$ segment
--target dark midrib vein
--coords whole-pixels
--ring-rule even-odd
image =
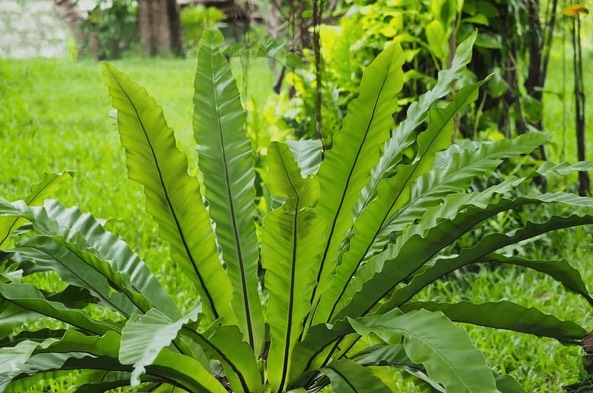
[[[316,280],[319,283],[322,274],[324,270],[327,256],[333,237],[338,218],[340,214],[348,189],[355,168],[357,168],[357,164],[365,142],[368,136],[371,125],[375,117],[375,115],[379,101],[389,75],[389,73],[387,73],[381,85],[380,92],[375,100],[372,112],[365,131],[364,137],[358,148],[354,161],[354,163],[350,169],[342,195],[337,209],[333,219],[331,228],[328,234],[326,245],[321,261]],[[312,304],[316,295],[318,286],[315,286],[310,301]]]
[[[57,263],[65,268],[73,275],[79,279],[89,288],[94,288],[94,286],[89,283],[86,279],[79,275],[72,269],[68,265],[59,262],[58,258],[51,254],[47,251],[39,247],[31,246],[24,246],[36,250],[46,255]],[[107,303],[110,304],[118,311],[123,315],[129,318],[129,315],[118,307],[108,298],[97,291],[95,291],[98,297]],[[65,249],[71,253],[71,251],[66,248]],[[86,266],[92,267],[85,263]],[[96,271],[95,269],[92,270]]]
[[[166,200],[179,235],[184,248],[199,281],[200,285],[203,289],[215,319],[219,318],[219,314],[216,308],[211,294],[205,284],[204,279],[198,269],[197,264],[191,252],[180,223],[172,203],[166,186],[164,181],[162,172],[153,146],[137,108],[127,93],[121,85],[119,79],[112,74],[113,78],[117,84],[120,90],[125,96],[133,109],[139,122],[153,158],[154,164],[159,177],[159,181],[163,190],[165,199]]]
[[[70,325],[78,328],[84,331],[88,331],[98,335],[102,335],[112,330],[106,328],[106,331],[99,331],[97,330],[93,331],[89,329],[71,321],[67,321],[63,319],[56,318],[55,314],[40,311],[23,304],[17,299],[11,299],[3,297],[3,299],[20,307],[24,309],[38,314],[57,319]],[[49,300],[45,299],[47,302],[51,302]],[[96,324],[100,325],[99,323]]]
[[[359,392],[359,390],[347,379],[345,375],[337,370],[333,367],[327,367],[330,369],[341,377],[344,382],[355,392]]]
[[[397,195],[393,200],[386,212],[372,239],[368,244],[361,258],[358,262],[356,267],[352,271],[342,287],[340,294],[335,302],[332,306],[332,308],[328,318],[328,322],[334,314],[338,304],[345,292],[348,285],[356,273],[365,256],[371,248],[374,241],[381,231],[388,218],[389,214],[399,199],[406,188],[406,187],[417,170],[420,164],[424,159],[430,148],[435,142],[444,127],[444,125],[434,136],[428,145],[424,154],[416,163],[413,169],[406,178],[404,182],[403,182]],[[444,123],[447,124],[452,117]]]
[[[213,93],[215,104],[215,109],[217,114],[216,118],[220,137],[222,157],[227,196],[233,230],[233,234],[238,261],[238,265],[240,273],[241,283],[241,289],[244,301],[243,303],[249,343],[254,350],[256,350],[253,328],[253,323],[251,319],[251,309],[249,293],[243,254],[239,237],[239,229],[236,216],[234,202],[231,193],[231,182],[229,176],[229,170],[226,153],[226,148],[223,129],[221,121],[219,102],[219,98],[215,87],[216,83],[213,77],[212,81]],[[210,55],[210,63],[211,69],[215,70],[214,56]]]
[[[376,304],[382,298],[388,294],[395,286],[392,286],[389,290],[384,293],[377,301],[373,303],[373,305],[366,310],[362,315],[366,315]],[[335,352],[337,348],[337,346],[333,348],[328,355],[325,362],[327,362]],[[376,238],[384,224],[386,217],[385,217],[382,224],[381,225],[373,238],[374,239]],[[332,309],[330,316],[329,320],[333,314],[338,303],[337,301],[333,306]],[[391,206],[390,211],[393,206],[395,202],[403,190],[403,187],[398,195],[398,196],[394,201]],[[346,289],[346,287],[344,287],[338,299],[339,300],[344,293]],[[372,241],[371,243],[367,248],[365,254],[365,256],[368,251],[372,245]],[[407,276],[404,280],[410,277],[417,269],[416,269]],[[352,279],[353,275],[355,274],[356,268],[355,271],[352,273],[348,282]],[[428,260],[434,256],[439,251],[436,251],[431,257],[426,260]],[[352,347],[356,342],[356,341],[350,346]],[[406,184],[410,177],[409,175],[407,182],[406,180]],[[434,138],[431,143],[434,142]],[[488,218],[487,216],[485,219]],[[413,170],[412,173],[414,172]]]
[[[241,383],[242,388],[245,392],[249,392],[249,387],[246,380],[244,375],[234,362],[230,360],[222,350],[216,346],[210,341],[201,335],[201,334],[186,327],[182,327],[183,332],[184,331],[191,336],[195,335],[199,337],[199,341],[203,341],[205,345],[211,348],[220,358],[224,360],[238,377]]]
[[[295,280],[296,272],[298,236],[298,220],[300,204],[300,199],[298,191],[286,169],[286,165],[282,156],[280,156],[283,162],[283,168],[290,185],[293,190],[296,199],[295,204],[295,213],[293,219],[293,231],[292,254],[292,258],[289,289],[289,302],[287,316],[287,327],[286,331],[283,356],[282,375],[279,387],[280,391],[284,390],[284,386],[288,373],[288,365],[290,357],[290,343],[292,334],[292,330],[294,302]]]

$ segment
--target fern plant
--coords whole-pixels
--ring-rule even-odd
[[[111,65],[103,64],[103,75],[117,113],[117,120],[130,178],[144,186],[146,209],[159,225],[159,236],[170,244],[171,258],[195,285],[195,306],[183,314],[162,285],[127,244],[105,229],[99,219],[53,200],[42,202],[67,175],[48,175],[26,198],[12,203],[0,198],[0,392],[18,392],[43,379],[56,378],[81,370],[75,392],[98,392],[129,385],[151,392],[315,392],[326,388],[336,392],[390,392],[394,368],[401,368],[432,390],[455,392],[522,392],[521,387],[510,376],[496,375],[456,321],[552,337],[566,344],[577,344],[587,332],[580,325],[510,302],[487,298],[483,304],[411,301],[426,286],[469,264],[487,262],[516,265],[544,272],[593,304],[580,274],[565,261],[536,261],[505,254],[504,247],[559,229],[593,223],[593,200],[562,193],[513,196],[512,191],[535,176],[586,169],[587,165],[544,165],[532,174],[508,179],[479,192],[468,192],[473,178],[489,175],[506,158],[529,153],[543,142],[540,134],[528,134],[514,140],[451,146],[453,117],[476,99],[481,82],[458,86],[451,102],[442,102],[469,63],[475,35],[460,45],[450,69],[442,71],[435,86],[409,108],[406,120],[395,127],[392,121],[403,79],[403,52],[398,45],[389,46],[365,71],[357,97],[352,103],[331,149],[322,153],[316,142],[272,143],[268,148],[269,170],[265,185],[272,197],[262,225],[257,224],[251,143],[244,133],[245,114],[230,68],[221,52],[223,40],[221,33],[209,29],[202,38],[195,80],[194,132],[203,182],[188,173],[188,156],[177,148],[173,130],[167,125],[160,106],[145,90]],[[508,232],[488,234],[454,255],[449,246],[500,212],[547,204],[566,205],[571,212],[544,217]],[[32,285],[27,276],[50,270],[59,276],[63,289],[51,291]],[[35,329],[31,323],[44,315],[58,321],[52,328]]]

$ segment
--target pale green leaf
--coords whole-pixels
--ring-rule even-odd
[[[163,313],[155,309],[153,309],[143,315],[135,314],[130,317],[122,331],[122,335],[121,346],[119,352],[119,359],[122,364],[133,365],[134,369],[131,375],[131,386],[137,386],[140,382],[140,376],[146,372],[145,367],[153,363],[163,348],[170,346],[173,341],[178,335],[184,324],[197,320],[197,316],[200,311],[200,308],[195,308],[184,317],[176,321],[172,321]]]
[[[266,215],[262,231],[262,265],[266,270],[265,282],[269,295],[267,321],[270,327],[271,340],[268,358],[269,380],[273,391],[284,391],[290,378],[289,372],[291,367],[292,351],[303,331],[303,322],[311,310],[310,300],[316,283],[316,279],[324,243],[325,226],[323,220],[310,207],[316,203],[319,196],[319,187],[314,177],[302,178],[300,169],[287,146],[280,144],[272,144],[267,152],[270,163],[269,182],[272,196],[286,198],[283,206]]]
[[[254,184],[255,174],[251,143],[245,132],[245,112],[241,104],[241,99],[229,66],[221,51],[223,40],[222,34],[215,30],[206,30],[202,37],[195,79],[193,126],[199,157],[198,166],[204,176],[205,196],[208,201],[210,217],[215,223],[216,237],[220,246],[227,273],[235,292],[232,301],[232,307],[245,338],[256,351],[262,350],[264,338],[264,321],[258,289],[258,272],[259,250],[254,219],[257,215]]]
[[[456,392],[473,392],[478,393],[497,392],[494,378],[490,369],[487,365],[483,355],[474,347],[467,334],[462,328],[456,326],[442,314],[423,310],[419,310],[400,315],[396,313],[395,316],[385,315],[364,318],[356,320],[350,319],[353,328],[361,335],[375,334],[386,342],[391,343],[393,339],[398,340],[404,335],[404,347],[407,354],[413,362],[424,366],[429,377],[445,387],[447,391]]]
[[[198,179],[188,174],[188,163],[186,154],[177,148],[173,131],[167,124],[161,108],[145,90],[111,65],[104,63],[102,68],[104,79],[112,99],[113,105],[118,111],[118,126],[122,144],[126,151],[127,158],[128,176],[142,185],[146,196],[146,209],[159,225],[159,235],[171,245],[172,258],[196,285],[205,310],[212,318],[225,317],[230,323],[235,319],[231,309],[232,287],[221,265],[209,217],[201,197]]]
[[[360,288],[362,283],[353,281],[356,272],[379,232],[388,219],[392,215],[408,201],[410,187],[414,180],[429,171],[432,167],[435,153],[445,149],[450,145],[453,131],[452,122],[455,115],[463,108],[477,99],[479,88],[483,81],[463,87],[456,95],[454,100],[445,108],[434,108],[430,110],[427,130],[418,136],[418,152],[413,162],[408,165],[400,165],[397,174],[393,177],[384,179],[378,187],[378,198],[370,203],[354,224],[353,237],[348,245],[349,249],[343,256],[335,274],[332,278],[332,285],[322,296],[319,308],[324,311],[324,307],[330,311],[326,317],[329,321],[335,312],[339,310],[339,303],[352,297]],[[320,318],[324,314],[319,312]]]
[[[359,90],[359,96],[351,102],[341,130],[334,135],[333,146],[331,150],[325,152],[325,157],[318,172],[321,190],[323,196],[317,208],[318,214],[326,220],[329,232],[321,267],[317,280],[319,284],[314,293],[312,304],[316,304],[319,297],[331,285],[331,275],[335,268],[335,261],[344,235],[353,222],[352,210],[360,192],[367,182],[369,173],[379,160],[381,147],[388,140],[394,124],[392,116],[397,110],[397,93],[401,90],[403,82],[402,65],[405,57],[399,44],[394,44],[383,51],[364,71]]]

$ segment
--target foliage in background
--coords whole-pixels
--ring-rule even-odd
[[[335,392],[360,391],[389,392],[396,366],[439,391],[523,392],[511,377],[493,374],[464,331],[447,319],[554,338],[567,344],[577,344],[587,331],[575,323],[506,301],[436,303],[409,301],[421,290],[467,264],[488,262],[521,266],[544,273],[593,304],[580,274],[565,260],[532,260],[505,253],[507,247],[558,229],[593,223],[593,200],[562,193],[515,196],[508,193],[537,174],[564,173],[589,167],[546,164],[526,176],[509,178],[480,192],[465,192],[472,180],[492,171],[508,157],[527,154],[543,142],[541,136],[532,133],[512,141],[451,146],[453,116],[476,99],[481,83],[462,83],[451,102],[441,102],[470,60],[472,40],[462,43],[450,69],[440,72],[436,86],[408,108],[407,118],[392,131],[398,91],[403,85],[403,53],[397,44],[384,50],[363,75],[358,99],[352,101],[342,128],[321,163],[319,146],[272,144],[269,148],[270,167],[266,183],[273,200],[261,226],[255,225],[254,178],[251,144],[243,132],[245,114],[221,50],[222,35],[208,31],[200,50],[194,99],[194,130],[203,182],[188,173],[187,155],[180,151],[156,101],[114,66],[104,65],[105,80],[117,111],[121,141],[127,153],[129,177],[144,186],[147,210],[159,225],[159,235],[171,245],[171,263],[180,267],[194,284],[200,303],[182,312],[128,245],[105,230],[101,222],[75,208],[66,208],[54,201],[41,202],[68,175],[49,175],[24,200],[11,203],[0,199],[2,263],[0,283],[2,336],[0,386],[7,391],[17,391],[44,378],[64,376],[73,369],[86,369],[77,389],[107,389],[141,382],[152,389],[200,392],[244,392],[301,390],[317,391],[330,384]],[[497,214],[527,206],[558,206],[558,212],[544,212],[523,227],[494,231],[455,255],[447,251],[461,236]],[[56,292],[29,285],[31,277],[51,269],[64,283]],[[12,330],[44,315],[66,323],[69,329]],[[260,300],[258,281],[267,295]]]
[[[137,1],[133,0],[99,0],[96,6],[89,12],[88,17],[84,22],[82,27],[89,33],[93,33],[98,42],[98,52],[96,55],[98,59],[116,59],[121,58],[124,52],[135,47],[138,40],[137,23]]]
[[[225,18],[225,13],[214,7],[209,7],[199,4],[192,4],[182,8],[180,14],[180,21],[183,38],[184,50],[189,57],[195,57],[197,47],[199,40],[203,33],[207,28],[222,27],[221,23]]]
[[[321,48],[323,61],[322,112],[330,134],[323,136],[331,141],[331,134],[343,118],[347,104],[353,99],[362,70],[390,41],[400,42],[406,54],[406,86],[400,102],[406,106],[433,85],[438,71],[449,66],[456,43],[465,39],[475,30],[479,31],[474,62],[468,67],[472,72],[464,76],[478,81],[493,73],[478,104],[459,121],[457,128],[460,136],[472,138],[497,138],[501,132],[508,137],[523,133],[531,127],[541,130],[542,94],[556,13],[556,0],[545,1],[541,6],[547,8],[544,15],[539,2],[466,0],[400,1],[396,2],[384,0],[373,2],[362,0],[348,0],[344,5],[350,7],[337,23],[324,25],[321,31]],[[316,87],[315,68],[301,70],[290,79],[297,94],[292,106],[303,108],[286,120],[295,125],[299,134],[313,136],[315,116],[310,103]],[[307,57],[312,63],[312,54]]]

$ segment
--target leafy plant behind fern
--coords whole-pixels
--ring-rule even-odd
[[[118,127],[126,154],[129,177],[144,187],[147,209],[159,226],[159,236],[171,245],[171,261],[182,269],[195,286],[195,307],[183,314],[160,283],[128,245],[109,232],[93,216],[50,199],[38,205],[66,175],[48,175],[24,200],[8,202],[0,198],[0,343],[0,392],[19,392],[42,379],[56,378],[81,369],[77,392],[96,392],[129,385],[153,392],[316,392],[328,386],[335,392],[392,392],[382,370],[404,369],[433,390],[455,392],[522,392],[513,378],[494,374],[456,321],[551,337],[567,344],[577,344],[587,332],[580,325],[510,302],[487,298],[483,304],[411,301],[426,286],[469,264],[490,262],[516,265],[544,272],[593,304],[580,274],[565,261],[536,261],[504,254],[504,247],[559,229],[593,223],[593,200],[563,193],[510,196],[509,192],[536,175],[585,169],[587,165],[544,165],[535,173],[508,179],[479,192],[466,192],[475,177],[486,176],[507,158],[527,154],[545,141],[537,133],[510,140],[451,147],[453,117],[476,99],[481,82],[459,86],[450,102],[440,105],[469,62],[475,35],[460,45],[451,68],[440,73],[437,84],[408,109],[407,119],[396,127],[392,122],[403,77],[403,54],[398,45],[389,46],[365,71],[357,98],[351,103],[341,131],[336,134],[333,147],[320,162],[320,145],[313,142],[273,143],[268,147],[269,170],[266,185],[278,207],[268,212],[260,228],[256,223],[255,179],[251,145],[244,132],[245,114],[236,85],[221,50],[223,41],[221,33],[209,29],[202,38],[195,81],[194,133],[203,183],[188,173],[188,156],[177,148],[173,130],[167,125],[160,106],[145,90],[113,66],[103,65],[104,78],[118,115]],[[572,213],[545,217],[505,233],[491,233],[453,256],[446,251],[461,237],[501,212],[546,204],[566,205]],[[66,289],[55,293],[35,287],[21,278],[47,271],[57,272]],[[28,323],[44,316],[66,324],[64,329],[28,330]],[[109,310],[110,318],[95,318],[97,309]]]

